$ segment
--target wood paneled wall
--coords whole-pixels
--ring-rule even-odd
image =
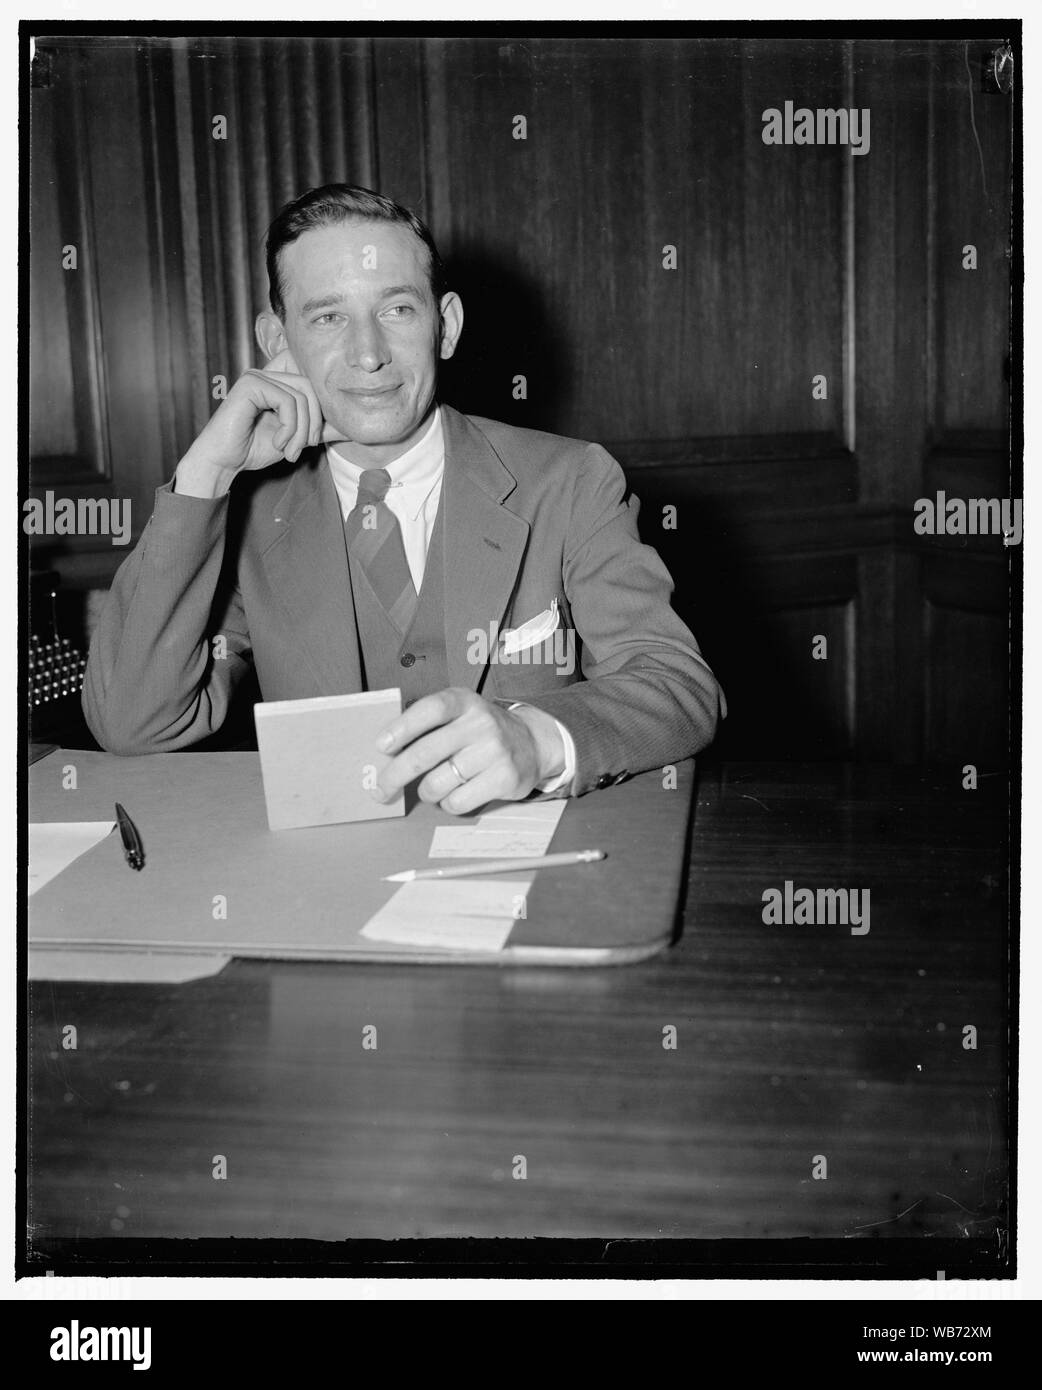
[[[88,162],[77,214],[92,236],[106,463],[100,472],[86,442],[76,485],[133,497],[136,532],[148,518],[151,498],[214,407],[213,378],[233,379],[256,359],[251,322],[266,298],[262,235],[279,205],[309,186],[339,179],[371,186],[414,207],[433,227],[468,315],[463,343],[443,382],[444,398],[470,412],[607,443],[642,500],[642,529],[673,570],[678,608],[691,623],[728,692],[731,712],[718,746],[731,756],[856,756],[996,766],[1005,756],[1010,698],[1006,627],[1020,556],[996,538],[918,537],[912,530],[914,500],[941,488],[956,496],[1019,496],[1009,457],[1010,226],[1015,125],[1010,96],[984,90],[981,63],[1003,40],[704,39],[692,37],[234,38],[38,42],[40,103],[80,103],[79,139],[37,162],[37,226],[53,237],[48,187],[65,187],[73,155]],[[871,145],[865,156],[841,146],[765,146],[761,112],[789,101],[813,108],[869,108]],[[92,583],[121,556],[73,546],[59,559],[73,582]],[[977,247],[977,270],[962,268],[965,245]],[[48,381],[47,363],[33,360],[34,380]],[[818,637],[827,638],[827,661],[812,656]]]

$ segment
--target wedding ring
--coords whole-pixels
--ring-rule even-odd
[[[467,778],[463,774],[452,759],[448,759],[447,763],[449,767],[459,780],[459,784],[461,785],[466,782]]]

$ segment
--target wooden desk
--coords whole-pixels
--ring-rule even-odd
[[[467,1236],[838,1238],[843,1257],[867,1248],[883,1263],[895,1237],[929,1237],[927,1261],[951,1240],[994,1255],[994,1274],[1009,1270],[1005,784],[998,776],[962,792],[958,774],[785,764],[701,769],[683,939],[646,963],[587,971],[235,962],[219,977],[180,987],[37,985],[31,990],[31,1222],[38,1250],[89,1253],[92,1238],[213,1236],[315,1239]],[[839,925],[773,926],[762,922],[762,892],[785,883],[871,889],[871,931],[858,937]],[[78,1028],[78,1050],[61,1049],[63,1026]],[[378,1050],[362,1050],[362,1028],[377,1026]],[[227,1157],[227,1180],[211,1176],[216,1154]],[[817,1155],[827,1158],[827,1179],[811,1177]],[[964,1026],[977,1028],[977,1049],[964,1048]],[[663,1049],[666,1027],[677,1028],[677,1049]],[[513,1178],[517,1154],[526,1158],[526,1179]]]

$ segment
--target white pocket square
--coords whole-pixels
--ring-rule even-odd
[[[545,641],[559,626],[558,600],[555,598],[548,609],[516,628],[503,630],[500,635],[500,653],[505,656],[513,655]]]

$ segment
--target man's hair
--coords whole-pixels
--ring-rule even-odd
[[[283,318],[285,307],[280,258],[283,248],[295,241],[305,232],[318,227],[336,225],[350,219],[387,221],[408,227],[422,242],[428,251],[431,289],[437,307],[447,287],[444,268],[430,230],[411,210],[369,189],[342,183],[334,183],[312,189],[283,207],[271,224],[266,238],[266,263],[269,282],[269,296],[272,309],[279,318]]]

